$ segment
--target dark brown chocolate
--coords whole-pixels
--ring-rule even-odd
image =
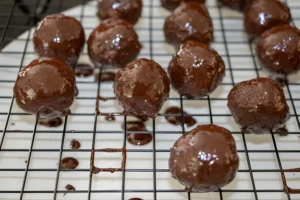
[[[288,135],[288,131],[286,127],[287,126],[285,126],[278,128],[275,132],[279,134],[277,135],[283,136],[287,136]]]
[[[38,25],[34,37],[33,41],[35,50],[40,57],[54,57],[59,59],[63,61],[71,67],[75,66],[78,60],[80,54],[85,42],[85,37],[84,30],[82,26],[79,21],[72,17],[66,16],[62,14],[55,14],[45,17]]]
[[[88,64],[84,63],[78,63],[76,66],[75,70],[74,72],[75,76],[80,77],[88,77],[94,74],[94,70],[95,68]]]
[[[170,62],[168,71],[172,85],[179,93],[179,94],[184,95],[190,98],[199,98],[210,94],[220,83],[225,74],[225,65],[223,60],[216,51],[208,46],[196,41],[187,41],[181,45],[179,50]]]
[[[217,0],[223,5],[234,9],[243,11],[246,8],[254,1],[252,0]]]
[[[166,120],[170,123],[176,125],[182,125],[182,117],[180,116],[172,116],[175,115],[181,115],[182,113],[181,109],[177,107],[169,107],[165,112],[165,114],[170,114],[170,116],[165,116]],[[196,120],[191,116],[183,116],[183,123],[188,127],[190,127],[196,124]],[[184,110],[183,113],[185,115],[187,114]]]
[[[76,150],[80,149],[81,145],[79,141],[74,139],[70,142],[70,145],[71,149]]]
[[[215,191],[231,182],[235,178],[239,165],[239,159],[237,154],[235,141],[229,130],[215,125],[201,125],[191,131],[186,133],[177,140],[171,150],[169,162],[169,169],[173,177],[186,187],[189,191],[204,192],[210,192]]]
[[[136,198],[132,198],[130,199],[128,200],[142,200],[144,199]]]
[[[127,136],[127,141],[132,144],[138,146],[146,145],[152,141],[152,135],[148,133],[128,133]],[[127,121],[126,124],[126,130],[132,132],[146,132],[147,130],[145,125],[143,121]],[[125,129],[125,125],[123,123],[123,129]]]
[[[137,22],[141,15],[143,5],[141,0],[99,0],[97,14],[100,19],[103,20],[110,18],[119,19],[123,19],[127,21],[132,24],[134,24]]]
[[[115,121],[115,117],[112,115],[107,115],[109,116],[105,116],[105,120],[108,121]]]
[[[205,3],[205,0],[161,0],[161,5],[167,9],[171,11],[172,11],[177,8],[180,4],[182,2],[192,2],[203,3],[201,4]]]
[[[39,126],[40,125],[46,126],[52,128],[57,127],[61,125],[62,125],[63,121],[60,117],[56,117],[56,118],[43,119],[39,119],[38,122]]]
[[[125,114],[130,115],[136,116],[144,118],[155,118],[162,106],[169,96],[170,88],[170,82],[166,72],[161,66],[152,60],[144,59],[140,59],[128,64],[123,70],[119,71],[116,75],[116,80],[114,86],[114,91],[119,102],[123,106]]]
[[[62,159],[60,167],[61,170],[72,169],[76,169],[79,164],[79,161],[76,159],[72,157],[67,157],[63,159]]]
[[[272,131],[276,131],[276,129],[283,126],[289,118],[289,108],[286,101],[284,93],[278,83],[271,79],[267,78],[259,78],[239,83],[231,90],[228,96],[228,106],[236,122],[241,128],[247,132],[258,134],[266,133]]]
[[[295,73],[299,71],[300,67],[300,30],[290,25],[278,25],[264,32],[261,36],[257,44],[256,52],[262,64],[262,68],[269,72],[271,76],[283,78],[287,75]]]
[[[140,51],[141,46],[138,40],[138,36],[130,23],[120,19],[107,19],[102,22],[91,34],[88,40],[88,50],[89,56],[92,62],[98,67],[105,65],[113,65],[119,67],[124,67],[128,63],[132,61],[136,58]]]
[[[73,102],[75,93],[75,77],[71,68],[60,60],[52,58],[41,58],[33,61],[20,72],[14,86],[14,93],[18,106],[26,112],[36,114],[38,118],[52,118],[64,116],[70,113],[69,109]]]
[[[68,191],[75,191],[76,190],[75,187],[69,184],[65,186],[65,189]]]
[[[175,10],[170,16],[166,18],[164,25],[164,31],[165,37],[168,42],[177,46],[181,43],[187,40],[194,40],[199,41],[204,43],[208,43],[212,41],[213,37],[213,28],[212,21],[208,12],[204,5],[199,3],[191,2],[186,3],[181,3],[181,5],[175,9]]]
[[[245,10],[244,15],[244,25],[246,32],[250,34],[251,35],[259,36],[265,31],[273,27],[274,26],[282,24],[289,24],[291,17],[290,11],[286,4],[285,4],[278,0],[253,0],[252,4]]]

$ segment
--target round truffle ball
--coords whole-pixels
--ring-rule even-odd
[[[291,17],[290,11],[288,7],[285,4],[278,0],[254,0],[252,4],[245,10],[244,15],[244,25],[246,32],[247,32],[252,35],[259,36],[265,31],[273,27],[274,26],[282,24],[289,24]]]
[[[184,3],[180,4],[170,16],[166,18],[164,25],[164,32],[167,42],[176,45],[174,46],[179,46],[183,42],[187,40],[194,40],[199,41],[205,43],[209,43],[213,38],[213,28],[212,21],[207,10],[203,4],[193,2]]]
[[[157,114],[161,108],[163,104],[169,96],[170,86],[170,82],[168,78],[167,74],[163,68],[158,64],[152,60],[144,59],[139,59],[129,64],[122,70],[116,74],[116,79],[114,85],[114,91],[118,100],[124,109],[124,113],[130,115],[136,116],[142,118],[154,118]]]
[[[254,0],[218,0],[222,5],[227,6],[234,9],[243,11],[244,9],[250,5],[253,1]]]
[[[93,63],[97,66],[109,65],[113,65],[119,67],[124,67],[128,63],[132,61],[136,58],[140,51],[141,46],[138,40],[138,36],[133,28],[131,24],[124,20],[120,19],[107,19],[102,22],[91,34],[88,40],[88,52],[89,56]]]
[[[199,42],[193,41],[187,41],[181,45],[179,50],[170,62],[168,70],[171,82],[173,87],[182,95],[186,96],[190,98],[199,98],[210,94],[219,85],[223,78],[225,73],[225,65],[223,60],[215,50],[206,45]]]
[[[75,18],[63,15],[64,14],[53,14],[55,15],[50,15],[41,20],[38,25],[36,31],[35,31],[33,40],[34,44],[34,48],[37,54],[41,57],[52,57],[57,58],[69,65],[71,67],[76,65],[85,42],[85,37],[84,30],[80,22],[75,19]]]
[[[132,24],[135,24],[138,20],[141,15],[143,5],[142,4],[142,0],[99,0],[97,13],[100,19],[103,20],[110,18],[119,19],[123,19],[127,21]]]
[[[258,134],[266,133],[277,129],[283,126],[289,118],[289,108],[286,101],[284,93],[278,83],[273,80],[269,78],[258,78],[239,83],[231,90],[228,96],[228,107],[232,114],[236,122],[241,128],[247,132]]]
[[[215,191],[228,184],[234,179],[239,167],[239,158],[237,153],[235,141],[230,131],[222,127],[214,125],[201,125],[186,133],[177,140],[171,150],[169,161],[169,169],[173,177],[179,181],[182,184],[192,191],[201,192],[210,192]]]
[[[39,118],[53,118],[66,115],[70,113],[69,107],[72,105],[75,94],[75,77],[71,68],[61,61],[55,58],[42,58],[34,60],[20,72],[14,86],[14,94],[16,99],[17,105],[27,113],[35,114]]]
[[[172,11],[177,8],[180,4],[182,2],[196,2],[204,4],[205,2],[205,0],[161,0],[161,5],[167,9],[171,11]]]
[[[288,25],[279,25],[270,29],[263,33],[258,42],[256,50],[258,56],[262,64],[262,67],[267,71],[274,77],[283,77],[290,74],[295,73],[300,69],[300,30],[295,27]]]

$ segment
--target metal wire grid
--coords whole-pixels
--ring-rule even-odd
[[[151,131],[145,133],[153,133],[153,140],[151,147],[127,148],[126,137],[127,132],[112,127],[108,130],[101,130],[99,123],[100,116],[96,115],[92,112],[75,112],[65,118],[63,129],[39,129],[36,119],[32,130],[23,128],[17,129],[10,128],[12,118],[19,117],[23,119],[27,116],[34,120],[28,114],[18,111],[14,111],[14,98],[11,93],[0,93],[0,100],[8,102],[9,107],[6,112],[0,111],[0,115],[4,121],[0,146],[0,182],[4,182],[13,177],[8,177],[4,174],[21,173],[22,185],[15,187],[20,189],[0,189],[0,199],[60,199],[66,191],[59,189],[62,174],[66,171],[70,173],[86,173],[91,174],[91,169],[87,167],[73,170],[60,170],[59,164],[54,168],[47,167],[35,168],[31,167],[32,158],[35,153],[49,154],[56,153],[55,160],[57,164],[63,158],[63,154],[86,153],[89,157],[92,150],[99,152],[97,138],[104,134],[123,136],[122,144],[126,149],[127,154],[136,153],[141,157],[147,154],[152,154],[152,169],[147,168],[132,168],[126,167],[120,174],[121,185],[120,189],[110,188],[106,189],[92,187],[97,175],[89,176],[86,189],[79,189],[75,191],[69,191],[65,198],[86,199],[125,199],[136,196],[146,199],[257,199],[300,199],[299,195],[285,194],[282,188],[275,188],[266,189],[258,182],[256,174],[276,173],[280,178],[280,173],[283,168],[282,159],[286,154],[297,155],[300,151],[298,138],[300,125],[297,112],[300,98],[297,94],[298,83],[296,77],[291,77],[286,83],[285,92],[291,111],[291,119],[288,125],[290,137],[298,143],[298,147],[282,148],[279,142],[283,139],[275,135],[261,136],[263,141],[269,136],[271,148],[262,145],[254,146],[248,141],[252,136],[246,135],[236,127],[231,128],[238,144],[238,152],[246,164],[245,169],[240,167],[238,174],[245,174],[249,177],[250,185],[247,189],[239,188],[238,186],[220,189],[217,193],[203,194],[188,193],[181,187],[174,189],[161,189],[161,173],[168,173],[168,169],[160,167],[161,153],[168,154],[170,145],[162,148],[162,145],[157,146],[161,138],[178,136],[186,131],[182,121],[182,128],[173,130],[161,128],[157,119],[150,122]],[[213,42],[212,46],[219,50],[217,45],[223,45],[224,49],[219,51],[227,64],[226,69],[227,76],[219,88],[228,90],[239,81],[252,78],[251,72],[256,76],[267,76],[261,71],[253,51],[255,42],[242,36],[242,40],[238,40],[235,34],[243,34],[242,26],[232,26],[240,28],[231,28],[229,22],[237,23],[242,20],[240,15],[228,14],[228,10],[222,8],[211,0],[207,6],[215,23],[219,23],[215,28],[215,35],[221,36]],[[142,53],[139,57],[147,57],[157,61],[166,67],[172,53],[159,52],[156,46],[164,42],[156,33],[162,30],[156,26],[157,21],[163,21],[164,16],[157,16],[156,12],[159,8],[159,0],[144,1],[144,7],[149,11],[148,15],[141,18],[147,18],[147,26],[136,27],[137,31],[148,31],[148,39],[140,38],[145,48],[149,48],[149,53]],[[197,118],[199,123],[214,123],[226,126],[228,122],[223,119],[231,118],[230,114],[223,112],[220,107],[226,106],[226,96],[221,97],[216,94],[196,100],[191,100],[174,95],[168,99],[181,107],[183,116],[183,110],[188,109],[187,103],[192,102],[192,105],[207,105],[208,112],[193,114],[192,111],[190,115]],[[25,64],[25,57],[35,54],[27,49],[32,39],[32,30],[33,24],[29,24],[27,36],[16,39],[24,42],[24,49],[5,50],[0,53],[2,59],[9,55],[21,55],[21,65],[10,64],[9,68],[15,68],[17,73]],[[25,189],[30,184],[29,173],[36,173],[40,175],[51,173],[55,175],[54,187],[43,189]],[[141,175],[147,173],[152,174],[152,189],[126,188],[128,177],[131,177],[130,173],[137,173]],[[77,150],[71,150],[66,147],[66,142],[70,134],[76,135],[82,134],[89,135],[90,147]],[[276,167],[264,168],[257,168],[251,156],[268,153],[275,154]],[[27,161],[24,167],[8,167],[1,162],[7,161],[6,156],[15,154],[25,154]],[[34,148],[35,143],[43,134],[49,138],[55,137],[59,140],[57,148]],[[88,130],[82,130],[77,126],[68,126],[71,117],[88,117],[93,123],[93,127]],[[30,142],[27,148],[19,148],[8,142],[11,134],[25,134]],[[4,30],[1,36],[1,45],[5,39],[11,39],[6,33],[9,28],[21,28],[17,26],[11,26],[10,21],[15,15],[16,4],[14,4],[9,15],[0,17],[7,17],[7,23],[3,25]],[[83,85],[83,88],[94,87],[96,94],[102,94],[101,86],[106,88],[106,84],[94,81],[78,80],[78,86]],[[84,13],[87,5],[81,7],[79,15],[72,15],[79,18],[84,24],[84,19],[95,18],[94,13]],[[86,101],[94,107],[98,95],[86,96],[81,94],[76,101]],[[290,0],[288,3],[292,9],[292,14],[297,15],[300,5],[296,0]],[[13,86],[14,80],[9,80],[2,76],[0,82],[5,89],[7,83]],[[233,53],[234,45],[238,48],[249,48],[249,52],[246,54],[239,50]],[[242,59],[242,63],[251,67],[240,67],[242,64],[235,64],[235,58]],[[69,1],[65,0],[57,4],[57,12],[61,11],[62,5]],[[295,15],[292,24],[296,25],[300,21]],[[100,102],[100,109],[106,108],[104,102]],[[0,71],[5,69],[8,65],[0,65]],[[30,6],[37,8],[39,0]],[[180,194],[180,197],[173,198],[172,193]],[[288,177],[292,184],[298,180]],[[129,118],[124,116],[123,121],[124,125]],[[163,118],[165,114],[160,113],[158,118]],[[91,30],[95,27],[85,27],[86,30]],[[82,5],[86,5],[86,0],[82,0]],[[250,59],[252,64],[247,64]],[[278,178],[276,182],[282,182]]]

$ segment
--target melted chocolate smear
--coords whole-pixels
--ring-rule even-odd
[[[103,82],[114,82],[115,80],[115,76],[117,75],[113,72],[102,72],[101,75],[101,77],[100,81]],[[95,77],[96,81],[99,81],[99,74],[96,74]]]
[[[11,123],[12,126],[16,125],[14,124],[16,123]]]
[[[85,63],[80,63],[76,65],[75,72],[74,71],[75,75],[75,76],[80,77],[87,77],[91,76],[94,72],[94,68],[90,65]]]
[[[110,116],[106,116],[105,119],[107,121],[115,121],[115,117],[112,115],[108,115]]]
[[[152,140],[152,136],[151,134],[147,134],[129,133],[131,134],[127,134],[127,138],[128,142],[134,145],[140,146],[145,145],[151,142]],[[138,131],[140,132],[147,131],[145,125],[142,121],[128,121],[126,125],[127,125],[126,128],[127,131]],[[123,129],[125,129],[124,123],[123,125]]]
[[[165,116],[166,120],[170,123],[176,125],[181,125],[182,123],[182,121],[181,116]],[[191,126],[195,125],[196,121],[192,116],[183,116],[184,123],[187,127],[191,127]],[[166,110],[165,114],[181,114],[181,109],[177,107],[170,107]],[[184,114],[188,114],[184,111],[183,112]]]
[[[283,189],[286,193],[293,194],[300,194],[300,189],[293,189],[289,187],[288,187],[286,179],[284,172],[298,172],[296,173],[300,172],[300,168],[294,168],[296,169],[283,170],[281,171],[281,175],[284,187],[284,189]]]
[[[68,157],[64,158],[61,162],[61,164],[60,169],[64,170],[69,169],[76,169],[79,164],[79,161],[76,159],[72,157]]]
[[[74,139],[73,139],[70,144],[71,148],[71,149],[75,150],[80,148],[81,145],[80,142]]]
[[[278,128],[275,132],[279,134],[277,135],[283,136],[287,136],[288,135],[288,131],[285,125],[284,127]]]
[[[38,124],[48,127],[52,127],[51,128],[57,127],[61,125],[63,121],[60,117],[56,117],[58,118],[44,119],[40,119],[38,120]]]

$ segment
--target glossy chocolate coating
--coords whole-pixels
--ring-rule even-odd
[[[35,50],[37,54],[41,57],[52,57],[57,58],[63,61],[71,67],[75,66],[77,62],[85,42],[85,36],[83,28],[79,21],[72,17],[66,16],[62,14],[56,14],[45,17],[39,24],[35,32],[33,41]]]
[[[167,42],[168,42],[177,46],[182,42],[189,40],[194,40],[199,41],[205,43],[209,43],[213,38],[213,28],[212,21],[207,10],[203,4],[192,2],[186,3],[181,3],[181,5],[175,9],[175,10],[170,16],[166,18],[164,26],[164,32]]]
[[[103,20],[110,18],[119,19],[123,19],[127,21],[132,24],[135,24],[138,20],[141,15],[143,4],[142,5],[142,0],[99,0],[97,14],[100,19]]]
[[[290,74],[295,73],[300,69],[300,30],[295,27],[288,25],[279,25],[270,29],[263,33],[258,42],[256,50],[257,54],[260,59],[263,68],[274,76],[283,77]]]
[[[170,62],[168,71],[169,73],[171,82],[173,87],[182,95],[188,96],[190,98],[197,98],[202,97],[208,95],[219,85],[223,78],[225,73],[225,66],[224,62],[217,52],[213,49],[208,46],[196,41],[187,41],[181,45],[179,50]]]
[[[38,118],[53,118],[69,114],[69,108],[72,104],[74,99],[75,87],[75,77],[73,72],[71,68],[61,61],[57,59],[53,58],[41,58],[33,61],[20,72],[14,86],[14,93],[18,106],[26,112],[29,113],[36,114]]]
[[[235,139],[232,136],[230,131],[224,128],[214,125],[200,125],[191,131],[186,133],[177,140],[171,150],[169,162],[169,169],[173,177],[179,181],[182,184],[192,191],[201,192],[209,192],[214,191],[230,183],[235,178],[239,165],[239,158],[236,149]]]
[[[172,11],[177,8],[180,4],[182,2],[194,2],[203,3],[201,4],[205,3],[205,0],[161,0],[161,5],[167,9],[171,11]]]
[[[167,74],[160,65],[155,62],[151,60],[145,59],[140,59],[128,64],[123,70],[119,71],[116,75],[116,80],[114,86],[114,91],[118,100],[123,107],[125,114],[132,115],[143,118],[154,118],[157,114],[161,108],[163,104],[167,99],[169,95],[170,87],[170,82],[168,78]]]
[[[244,25],[246,32],[247,32],[252,35],[259,36],[265,31],[273,27],[274,26],[282,24],[289,24],[291,17],[290,11],[288,7],[283,3],[278,0],[254,0],[252,4],[245,10],[244,17]]]
[[[243,11],[241,10],[243,10],[250,5],[253,1],[254,0],[218,0],[222,5],[227,6],[234,9],[239,10]]]
[[[107,65],[113,65],[119,67],[124,67],[128,63],[134,60],[139,53],[141,46],[138,40],[138,36],[133,28],[131,24],[121,19],[107,19],[102,22],[91,34],[88,40],[88,52],[91,60],[96,66]]]
[[[273,131],[283,126],[289,118],[289,108],[286,101],[284,93],[278,83],[273,80],[269,78],[258,78],[239,83],[231,90],[228,96],[228,106],[237,124],[243,129],[248,132],[253,133],[259,134],[268,132]]]

